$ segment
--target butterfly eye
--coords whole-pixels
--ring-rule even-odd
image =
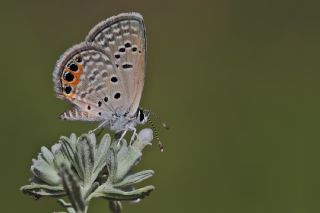
[[[143,121],[145,117],[143,112],[144,111],[140,110],[139,115],[140,122],[142,122]]]
[[[108,102],[108,97],[105,97],[104,100],[106,102]]]
[[[70,94],[72,90],[72,87],[70,86],[66,86],[64,89],[64,93],[66,94]]]
[[[72,82],[74,78],[74,75],[73,74],[69,72],[65,72],[63,76],[64,80],[69,81],[67,82]]]
[[[73,63],[69,65],[69,69],[72,71],[74,71],[74,72],[78,70],[78,66],[74,63]]]

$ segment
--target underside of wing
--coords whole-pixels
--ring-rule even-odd
[[[66,111],[59,116],[62,120],[80,121],[98,121],[99,119],[99,117],[88,113],[89,112],[82,111],[75,107],[71,108],[71,109]]]
[[[139,106],[144,84],[146,64],[146,41],[145,28],[142,16],[137,13],[123,13],[101,22],[91,30],[86,38],[86,41],[101,46],[110,58],[116,69],[116,73],[123,82],[125,82],[124,87],[125,91],[128,96],[128,103],[125,105],[127,113],[132,116],[135,114]]]
[[[77,107],[65,114],[65,118],[77,120],[91,120],[100,121],[110,119],[113,115],[119,111],[124,111],[123,106],[129,101],[128,96],[125,92],[124,83],[117,74],[115,65],[112,62],[109,55],[98,45],[91,43],[84,42],[74,46],[65,52],[57,63],[56,67],[53,74],[56,92],[58,97],[68,101]]]

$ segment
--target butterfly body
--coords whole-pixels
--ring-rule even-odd
[[[66,120],[74,120],[98,122],[102,126],[116,132],[133,130],[137,124],[142,124],[146,122],[149,113],[139,108],[139,105],[142,94],[144,84],[146,61],[146,44],[145,29],[143,19],[141,15],[137,13],[123,13],[103,21],[94,27],[89,33],[84,42],[76,45],[67,50],[57,62],[53,75],[53,79],[55,86],[55,91],[58,97],[72,104],[72,108],[61,114],[60,118]]]
[[[149,112],[147,111],[143,111],[143,110],[139,108],[135,116],[131,117],[129,117],[125,114],[115,114],[108,124],[104,125],[104,127],[117,132],[119,131],[132,130],[134,129],[136,125],[141,124],[143,124],[147,122],[149,116]]]

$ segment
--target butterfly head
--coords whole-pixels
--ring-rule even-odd
[[[149,119],[150,111],[148,110],[144,110],[140,108],[137,111],[137,115],[136,119],[138,124],[145,124],[148,120]]]

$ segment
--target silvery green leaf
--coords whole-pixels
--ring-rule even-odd
[[[55,166],[55,168],[61,167],[59,166],[63,165],[67,167],[67,168],[71,168],[71,163],[68,157],[69,156],[66,156],[62,149],[62,146],[60,146],[60,149],[56,150],[54,153],[54,158],[53,162]]]
[[[93,134],[87,135],[89,134],[85,134],[81,136],[80,136],[76,147],[75,160],[81,171],[77,171],[82,179],[85,185],[86,185],[90,184],[91,180],[91,174],[93,169],[95,157],[95,137]]]
[[[84,191],[84,192],[83,198],[86,199],[89,195],[90,197],[90,194],[96,190],[99,186],[99,183],[97,182],[95,182],[91,185],[90,185],[88,189]]]
[[[123,148],[119,150],[118,157],[119,157],[118,161],[117,180],[121,180],[127,175],[134,165],[135,165],[140,161],[142,156],[142,152],[141,152],[144,148],[145,146],[150,145],[152,140],[153,140],[153,133],[151,129],[147,128],[142,130],[141,130],[137,137],[136,141],[134,141],[133,145],[130,145]]]
[[[151,178],[149,177],[153,176],[154,172],[153,170],[147,170],[139,172],[126,176],[121,182],[112,185],[115,187],[124,187],[128,186],[141,182],[146,179]]]
[[[73,209],[72,204],[68,203],[62,199],[58,199],[58,201],[57,199],[58,203],[60,203],[62,207],[66,208],[68,213],[75,213],[77,212]],[[54,212],[57,213],[59,212]]]
[[[120,160],[118,162],[118,167],[116,176],[116,180],[122,180],[124,177],[131,169],[141,157],[142,155],[141,151],[132,146],[128,146],[126,155]]]
[[[71,170],[67,168],[62,165],[59,173],[61,176],[64,189],[69,198],[70,202],[71,202],[73,207],[77,213],[81,213],[85,212],[86,207],[83,199],[82,194],[77,178]]]
[[[132,185],[140,182],[150,177],[155,173],[151,170],[148,170],[132,174],[132,168],[138,163],[142,156],[142,149],[152,141],[152,130],[147,130],[140,131],[139,136],[133,145],[128,145],[124,139],[120,143],[115,139],[111,144],[111,139],[108,134],[104,135],[99,144],[96,144],[96,136],[93,134],[84,134],[78,138],[73,134],[69,137],[61,137],[58,144],[53,145],[50,150],[44,147],[41,148],[41,151],[37,158],[33,160],[33,164],[31,168],[33,175],[30,180],[31,184],[21,188],[22,191],[35,197],[48,196],[53,196],[60,197],[68,194],[71,204],[64,202],[63,205],[69,213],[82,212],[86,212],[89,201],[95,197],[102,197],[112,201],[111,206],[113,212],[120,212],[121,208],[120,200],[134,201],[142,198],[154,189],[153,185],[137,189],[133,189]]]
[[[76,136],[73,132],[70,137],[70,139],[64,136],[60,138],[59,143],[61,146],[60,150],[62,151],[65,156],[69,161],[70,163],[74,164],[74,157],[76,142]]]
[[[33,159],[32,162],[31,171],[37,178],[50,185],[56,186],[60,184],[61,180],[57,172],[53,163],[54,156],[53,155],[46,147],[42,147],[37,159]]]
[[[47,149],[49,148],[47,148],[43,146],[42,148],[41,146],[41,151],[40,155],[42,159],[46,161],[49,165],[52,165],[53,163],[54,156],[50,150]],[[57,145],[53,145],[55,146],[52,146],[52,150],[54,150]]]
[[[109,207],[112,212],[113,213],[121,213],[122,209],[122,205],[120,201],[109,201]]]
[[[31,185],[26,185],[20,188],[20,190],[26,194],[32,195],[37,197],[46,196],[61,196],[66,195],[62,186],[53,186],[37,184],[29,184]]]
[[[69,138],[65,136],[61,136],[60,139],[61,140],[63,140],[67,142],[70,146],[72,150],[76,150],[75,149],[77,142],[78,139],[75,133],[71,133],[70,137]]]
[[[148,145],[152,145],[152,143],[151,143],[153,139],[153,133],[152,129],[148,128],[144,128],[146,129],[142,129],[139,133],[137,139],[133,144],[134,145],[132,146],[141,151]]]
[[[148,186],[141,188],[129,191],[125,191],[117,188],[113,188],[112,186],[108,185],[102,185],[104,186],[100,186],[92,195],[92,197],[103,197],[110,200],[119,200],[117,201],[124,200],[135,200],[139,198],[144,198],[147,194],[148,196],[150,192],[154,190],[154,186]]]
[[[117,157],[118,161],[122,160],[126,156],[128,151],[128,147],[127,143],[125,139],[123,139],[120,143],[119,151],[117,153]]]
[[[58,199],[57,202],[60,204],[62,204],[60,205],[66,208],[69,207],[72,207],[72,204],[67,202],[62,199]]]
[[[110,136],[107,134],[105,134],[101,140],[101,141],[96,149],[95,160],[93,172],[92,177],[94,179],[96,179],[103,168],[106,164],[106,158],[108,150],[110,146],[111,140]]]
[[[35,161],[31,167],[31,172],[32,170],[33,175],[40,179],[49,185],[59,185],[61,180],[56,171],[57,170],[55,170],[43,161],[41,160],[37,160],[39,161]]]
[[[110,147],[107,153],[107,157],[106,162],[107,167],[109,176],[107,181],[113,183],[116,181],[116,179],[115,181],[118,165],[115,151],[113,147]]]
[[[79,176],[83,173],[80,171],[82,171],[79,165],[76,160],[75,156],[77,143],[78,140],[75,134],[73,132],[70,136],[70,138],[64,136],[60,137],[59,144],[61,144],[61,146],[60,150],[63,154],[68,160],[70,164],[75,169],[78,176],[81,177]]]

